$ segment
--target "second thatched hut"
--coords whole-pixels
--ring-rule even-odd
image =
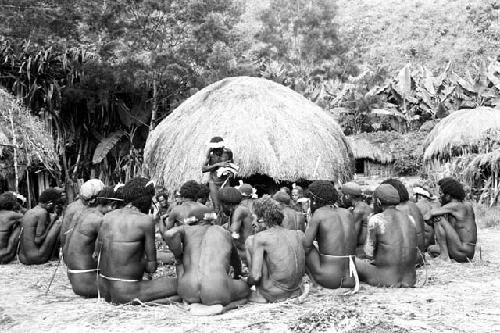
[[[352,175],[352,152],[340,127],[331,114],[327,113],[318,106],[292,90],[269,80],[251,77],[234,77],[221,80],[201,90],[182,104],[150,133],[145,148],[145,160],[151,177],[164,186],[171,189],[177,188],[187,180],[192,179],[202,182],[207,181],[207,175],[200,172],[205,159],[209,140],[215,136],[223,137],[227,146],[233,151],[236,164],[240,166],[239,177],[247,179],[256,175],[265,175],[277,182],[284,181],[310,180],[323,179],[336,181],[349,179]]]

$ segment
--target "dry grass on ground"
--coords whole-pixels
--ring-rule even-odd
[[[343,296],[344,290],[313,290],[302,305],[294,301],[264,305],[250,304],[222,315],[211,317],[191,317],[182,305],[156,306],[116,306],[98,302],[94,299],[83,299],[73,294],[66,276],[64,266],[59,267],[53,285],[46,296],[45,292],[56,265],[52,263],[45,265],[29,267],[16,263],[0,267],[1,280],[0,331],[24,332],[36,329],[40,331],[62,331],[81,332],[100,331],[113,332],[124,331],[133,332],[138,331],[149,332],[168,329],[169,332],[231,332],[244,331],[256,332],[265,331],[282,332],[286,331],[305,332],[325,331],[356,332],[491,332],[500,326],[500,258],[500,230],[480,230],[478,254],[471,264],[447,264],[431,260],[427,270],[421,268],[418,272],[419,287],[412,289],[394,289],[378,288],[362,285],[360,292],[353,296]],[[172,275],[171,267],[164,267],[162,274]]]

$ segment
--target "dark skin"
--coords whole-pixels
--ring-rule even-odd
[[[202,173],[210,172],[209,184],[210,196],[215,210],[217,213],[220,209],[220,202],[218,196],[218,192],[221,186],[224,182],[226,178],[224,177],[219,178],[216,173],[217,169],[224,167],[228,167],[230,163],[234,163],[233,156],[231,150],[224,148],[219,148],[215,149],[209,149],[204,163],[202,167]]]
[[[309,273],[314,281],[324,287],[333,289],[341,287],[347,288],[354,287],[355,283],[354,278],[349,276],[349,258],[331,257],[334,256],[343,256],[354,255],[357,242],[357,236],[353,219],[353,216],[349,210],[332,206],[324,206],[315,210],[308,225],[305,236],[304,245],[306,253],[306,263]],[[313,243],[316,239],[318,243],[319,253]]]
[[[0,210],[0,264],[5,264],[11,262],[15,258],[18,245],[19,241],[19,236],[21,232],[21,220],[23,216],[22,214],[13,211],[7,210]]]
[[[370,205],[366,204],[362,197],[357,197],[349,195],[344,195],[344,202],[349,202],[352,210],[353,219],[354,219],[355,232],[357,236],[357,246],[361,248],[365,242],[367,235],[367,230],[368,220],[370,215],[373,211]]]
[[[282,301],[291,297],[299,296],[301,292],[300,288],[305,270],[305,257],[303,245],[304,240],[304,236],[303,232],[295,230],[289,230],[277,225],[275,225],[248,238],[246,242],[247,256],[247,260],[250,264],[249,268],[250,272],[249,281],[250,284],[255,284],[256,291],[251,297],[250,301],[262,303]]]
[[[204,207],[204,205],[198,202],[197,202],[190,198],[182,198],[182,203],[173,207],[164,223],[162,220],[159,225],[160,227],[160,234],[176,226],[183,225],[186,218],[189,217],[192,210],[197,208]]]
[[[73,220],[74,215],[76,215],[87,207],[87,206],[81,198],[69,204],[64,212],[60,235],[61,245],[64,249],[67,235],[70,233],[72,228],[73,228],[76,221]]]
[[[169,297],[176,294],[177,286],[177,281],[173,278],[164,277],[152,280],[142,280],[144,273],[154,273],[157,268],[154,228],[153,218],[141,212],[136,208],[128,205],[125,207],[114,211],[105,215],[98,235],[100,260],[99,265],[100,273],[98,281],[98,287],[101,294],[107,302],[118,304],[128,303],[136,298],[143,302],[153,301],[161,303],[170,303]],[[101,274],[109,278],[103,278]],[[118,281],[109,279],[120,279]],[[124,280],[134,280],[129,282]]]
[[[396,208],[401,211],[407,214],[414,220],[416,228],[417,242],[417,246],[423,253],[426,249],[425,244],[425,233],[424,220],[422,214],[420,210],[416,204],[410,201],[406,201],[397,205]]]
[[[214,305],[219,304],[229,308],[244,304],[248,295],[248,285],[239,279],[241,272],[241,263],[237,250],[233,244],[229,231],[202,220],[198,225],[185,225],[171,229],[164,234],[164,240],[177,258],[181,259],[182,263],[177,265],[178,286],[177,291],[184,301],[190,303],[200,303],[206,305]],[[231,266],[234,270],[234,278],[229,275]]]
[[[406,214],[397,209],[395,205],[381,205],[377,198],[374,207],[375,215],[370,218],[368,226],[368,235],[365,246],[366,260],[356,260],[356,266],[360,279],[373,286],[394,287],[414,287],[416,280],[416,272],[415,268],[416,258],[416,229],[414,225]]]
[[[256,222],[257,218],[252,209],[253,205],[253,199],[249,198],[245,198],[235,210],[233,214],[231,219],[230,230],[233,235],[233,241],[238,250],[240,256],[247,266],[246,258],[245,243],[249,236],[251,236],[254,232],[254,225]]]
[[[477,241],[477,227],[474,212],[471,203],[458,200],[453,198],[449,195],[441,192],[441,201],[444,206],[430,210],[430,217],[435,218],[434,228],[438,245],[430,247],[430,251],[440,253],[440,259],[447,261],[453,259],[459,262],[467,262],[474,257],[475,245]],[[433,247],[440,247],[438,249]]]
[[[51,222],[50,214],[54,208],[54,204],[51,202],[47,203],[41,203],[26,213],[22,220],[22,224],[23,230],[21,234],[19,256],[20,262],[27,265],[36,264],[42,264],[48,262],[56,248],[62,223],[60,219]]]
[[[86,297],[98,297],[98,291],[97,282],[98,278],[97,271],[84,272],[78,273],[69,271],[88,270],[93,270],[97,269],[97,258],[95,254],[97,252],[96,245],[99,230],[103,221],[104,215],[112,209],[110,205],[99,205],[95,207],[88,208],[79,218],[74,227],[73,231],[67,239],[66,245],[64,249],[64,256],[66,264],[68,268],[68,277],[75,294]]]
[[[305,231],[305,218],[304,214],[298,212],[291,208],[290,206],[286,205],[282,205],[283,209],[284,219],[282,223],[282,226],[287,229],[292,230],[299,230],[303,232]]]
[[[416,204],[419,209],[420,210],[424,220],[424,239],[425,249],[436,242],[434,241],[435,235],[434,228],[432,220],[430,216],[431,209],[440,207],[439,203],[433,201],[425,197],[417,195],[416,198]]]

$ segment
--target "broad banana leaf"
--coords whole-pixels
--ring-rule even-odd
[[[117,131],[112,133],[108,136],[109,137],[103,139],[98,145],[95,150],[94,155],[92,161],[93,164],[98,164],[102,162],[105,158],[106,156],[116,145],[125,134],[125,133],[121,131]]]
[[[397,92],[404,98],[407,98],[411,93],[411,79],[410,64],[406,64],[400,71],[397,76],[397,82],[398,80],[396,87]]]

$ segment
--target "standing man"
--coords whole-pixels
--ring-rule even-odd
[[[306,253],[306,264],[313,281],[324,287],[333,289],[340,288],[353,288],[357,291],[359,284],[354,264],[354,257],[357,241],[357,236],[352,214],[349,210],[337,207],[338,194],[333,184],[328,181],[315,181],[309,187],[309,193],[311,201],[311,207],[313,214],[306,231],[304,245]],[[318,241],[318,249],[313,245],[314,241]]]
[[[189,222],[169,230],[163,234],[165,241],[177,259],[177,272],[178,286],[177,291],[184,301],[190,303],[200,303],[206,305],[219,305],[222,312],[224,307],[232,307],[246,303],[246,298],[248,294],[248,288],[246,283],[240,280],[241,270],[241,263],[237,250],[233,245],[229,231],[212,224],[216,217],[214,211],[206,207],[199,207],[191,210],[188,218]],[[234,276],[229,276],[230,267],[234,268]]]
[[[20,244],[19,257],[20,262],[26,265],[41,264],[48,262],[52,255],[58,251],[58,240],[62,222],[57,216],[52,221],[50,214],[54,212],[55,206],[61,201],[61,192],[53,188],[49,188],[41,193],[38,205],[26,212],[22,220],[22,228]]]
[[[218,192],[228,180],[229,176],[226,174],[219,174],[218,172],[220,168],[226,168],[230,167],[230,163],[234,163],[232,151],[225,147],[224,140],[220,137],[213,137],[210,141],[206,159],[203,165],[202,170],[203,173],[209,172],[209,181],[210,197],[212,201],[214,210],[218,213],[220,209],[220,204],[218,194]]]
[[[151,280],[143,280],[144,273],[154,273],[157,267],[154,222],[152,217],[148,215],[152,203],[152,199],[155,193],[154,186],[145,178],[137,177],[127,182],[123,189],[123,193],[126,207],[115,210],[105,215],[98,236],[99,260],[99,271],[98,288],[100,293],[107,302],[121,304],[131,302],[136,298],[143,302],[153,301],[166,302],[168,297],[176,294],[177,282],[175,278],[164,277]]]
[[[416,280],[416,253],[417,249],[415,225],[410,219],[408,215],[396,208],[400,201],[399,192],[390,184],[381,184],[375,191],[373,195],[373,204],[374,214],[370,218],[368,224],[368,235],[365,246],[365,259],[356,259],[356,267],[361,281],[364,281],[373,286],[396,287],[414,287]]]
[[[286,229],[281,226],[284,216],[279,205],[274,199],[268,198],[256,200],[254,207],[257,217],[262,219],[267,229],[249,237],[246,242],[247,258],[250,273],[248,280],[248,285],[255,285],[256,291],[252,294],[250,301],[263,303],[270,302],[276,302],[301,295],[302,279],[305,272],[304,234],[300,231]]]
[[[249,236],[251,236],[254,232],[254,225],[256,222],[257,218],[253,211],[253,207],[254,199],[252,198],[253,190],[252,186],[248,184],[242,184],[239,188],[242,198],[241,202],[236,208],[231,219],[230,229],[234,244],[237,247],[240,258],[248,265],[246,261],[246,256],[245,243]]]
[[[464,202],[465,196],[465,192],[462,185],[452,177],[447,177],[440,180],[438,184],[440,187],[440,199],[442,206],[431,210],[430,217],[435,218],[434,228],[438,245],[430,246],[429,252],[439,253],[441,259],[448,261],[451,259],[461,263],[471,260],[474,256],[477,239],[477,226],[475,220],[475,216],[471,202]]]
[[[22,214],[15,211],[19,205],[16,198],[16,196],[11,193],[7,192],[0,195],[0,264],[5,264],[10,262],[15,258],[21,231],[21,220],[23,216]]]

